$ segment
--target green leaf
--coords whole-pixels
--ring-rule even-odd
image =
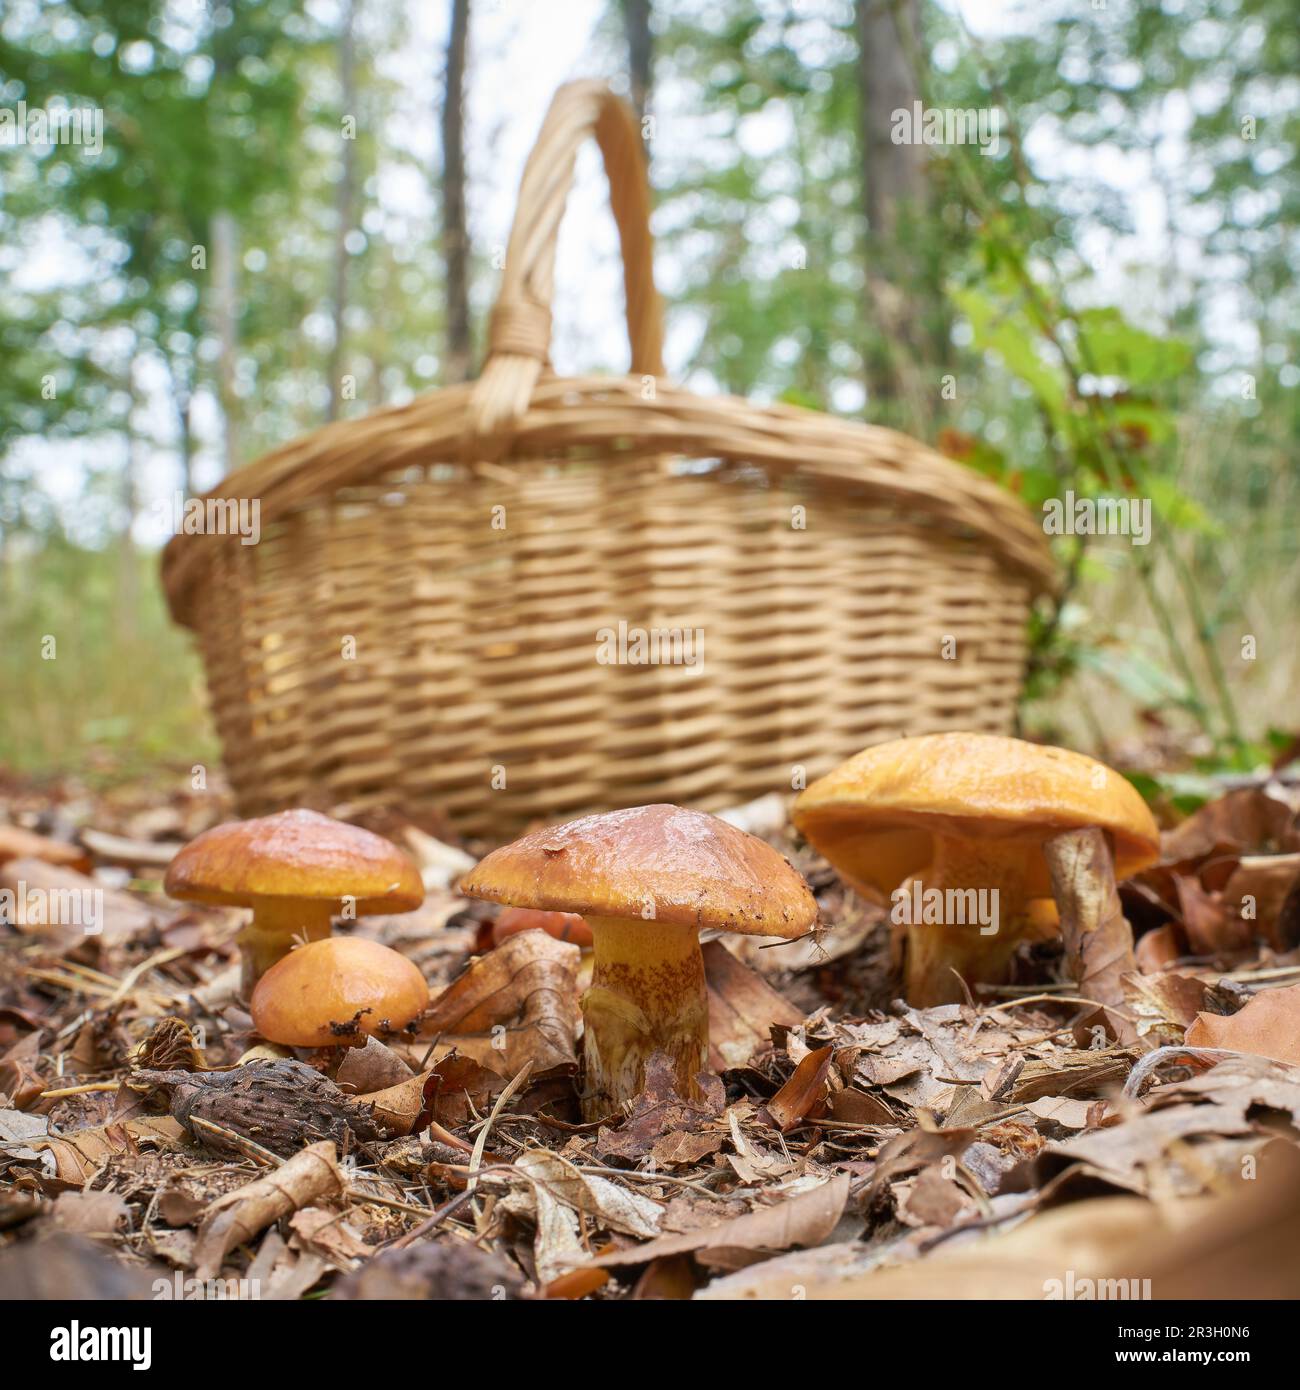
[[[1194,360],[1192,351],[1188,344],[1179,339],[1158,337],[1127,322],[1119,309],[1112,307],[1086,309],[1073,316],[1079,335],[1080,358],[1084,369],[1103,376],[1120,377],[1133,387],[1148,386],[1177,378],[1189,370]]]

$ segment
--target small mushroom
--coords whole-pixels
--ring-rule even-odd
[[[315,941],[329,936],[332,916],[347,909],[357,916],[411,911],[423,902],[423,888],[417,868],[405,853],[375,834],[307,810],[291,810],[258,819],[225,823],[202,833],[178,853],[167,870],[164,889],[173,898],[210,904],[252,908],[252,918],[239,935],[242,960],[241,995],[247,999],[260,976],[287,954],[295,941]]]
[[[803,879],[772,847],[714,817],[670,805],[652,805],[590,816],[532,833],[490,854],[461,881],[465,895],[513,905],[580,914],[592,931],[594,950],[593,982],[582,998],[586,1071],[583,1110],[589,1120],[606,1116],[641,1092],[647,1059],[658,1050],[672,1058],[678,1091],[685,1096],[696,1094],[696,1075],[708,1065],[708,1003],[698,933],[704,928],[788,938],[800,936],[816,922],[816,905]]]
[[[556,939],[574,944],[585,950],[593,946],[592,932],[580,915],[566,912],[551,912],[530,908],[510,907],[498,915],[492,928],[492,943],[495,947],[510,937],[527,930],[541,930]]]
[[[910,1003],[926,1006],[963,999],[961,983],[1004,981],[1017,942],[1040,936],[1055,923],[1050,877],[1042,851],[1043,840],[1066,830],[1095,826],[1108,833],[1118,877],[1126,877],[1158,859],[1160,834],[1150,811],[1132,784],[1100,762],[1075,752],[981,733],[947,733],[894,740],[864,750],[801,792],[791,813],[795,825],[851,885],[875,902],[894,901],[893,919],[905,935],[905,994]],[[991,921],[980,916],[980,902],[992,908]]]
[[[418,967],[402,954],[372,940],[354,937],[332,937],[296,948],[267,970],[252,993],[251,1010],[254,1027],[261,1037],[283,1046],[311,1048],[361,1045],[367,1036],[399,1032],[423,1012],[429,1001],[428,987]]]

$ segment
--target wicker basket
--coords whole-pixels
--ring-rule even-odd
[[[197,632],[231,781],[245,815],[303,802],[445,814],[461,831],[500,838],[537,819],[665,799],[711,810],[818,775],[861,746],[904,732],[1009,729],[1023,674],[1027,605],[1053,578],[1042,530],[1005,491],[904,435],[787,407],[696,397],[661,380],[662,317],[652,275],[648,191],[638,130],[629,110],[599,82],[575,82],[557,93],[525,171],[482,378],[315,432],[226,478],[210,497],[261,499],[262,541],[252,546],[226,534],[178,535],[167,547],[162,570],[173,617]],[[603,154],[623,254],[632,364],[629,377],[557,378],[547,366],[556,237],[581,141],[593,134]],[[657,637],[659,663],[639,662]]]

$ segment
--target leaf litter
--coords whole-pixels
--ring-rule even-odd
[[[771,813],[757,827],[814,885],[824,932],[771,950],[744,938],[704,941],[711,1032],[710,1065],[692,1098],[676,1094],[667,1058],[651,1059],[643,1092],[620,1114],[584,1124],[576,1103],[584,961],[578,947],[526,930],[491,948],[492,907],[458,898],[450,885],[480,847],[448,844],[444,826],[374,825],[416,854],[430,895],[420,911],[354,927],[409,955],[429,980],[433,1002],[414,1032],[359,1048],[293,1052],[265,1045],[235,997],[237,912],[173,904],[160,888],[171,851],[214,820],[211,797],[63,794],[52,813],[47,790],[6,787],[0,798],[0,884],[103,889],[104,929],[92,935],[31,920],[0,924],[0,1289],[45,1287],[37,1268],[62,1270],[61,1286],[138,1297],[172,1273],[264,1297],[613,1299],[1051,1297],[1062,1278],[1150,1278],[1156,1297],[1224,1297],[1268,1293],[1300,1289],[1300,828],[1291,788],[1234,790],[1165,833],[1162,861],[1116,891],[1103,841],[1080,831],[1049,848],[1064,941],[1023,948],[1008,986],[976,988],[970,1002],[920,1009],[901,1001],[887,924]]]

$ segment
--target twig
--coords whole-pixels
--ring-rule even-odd
[[[1161,1064],[1176,1057],[1189,1057],[1197,1061],[1208,1060],[1212,1063],[1241,1056],[1242,1052],[1226,1049],[1193,1047],[1185,1045],[1172,1045],[1155,1049],[1136,1063],[1124,1085],[1122,1093],[1125,1098],[1133,1099],[1138,1098],[1143,1081]]]
[[[77,1086],[40,1092],[39,1099],[54,1099],[83,1094],[116,1091],[120,1086],[121,1082],[101,1082],[97,1083],[89,1083]]]
[[[497,1098],[496,1102],[479,1132],[472,1151],[470,1162],[470,1176],[466,1191],[473,1197],[477,1184],[477,1174],[481,1164],[488,1136],[495,1120],[506,1104],[521,1087],[531,1072],[534,1063],[530,1058]]]

